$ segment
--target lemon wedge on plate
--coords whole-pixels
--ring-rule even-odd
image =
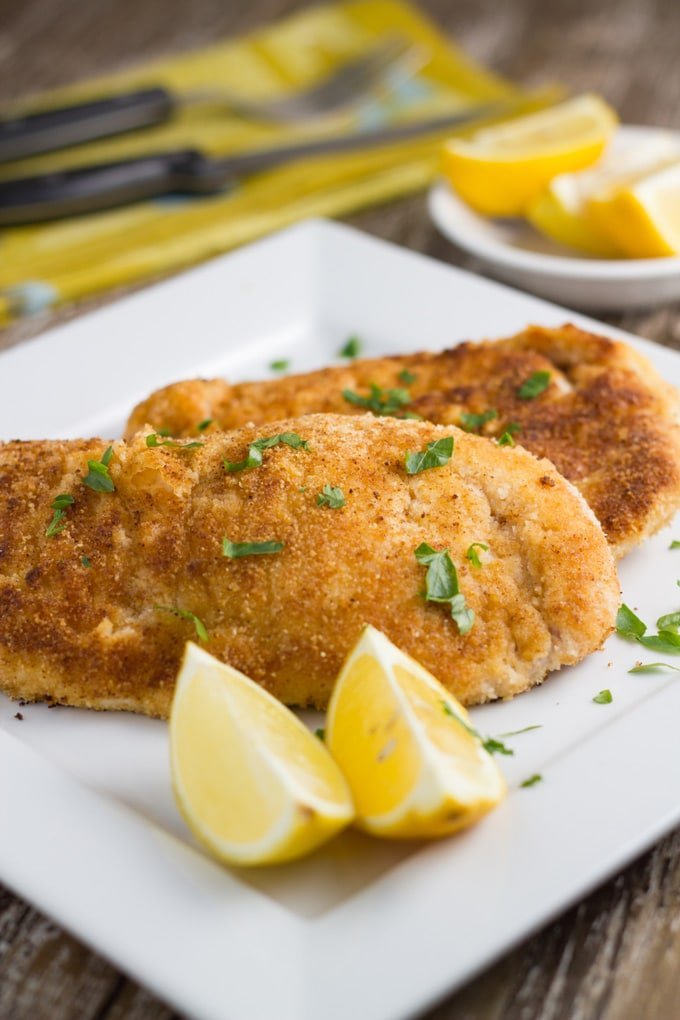
[[[680,255],[680,158],[650,172],[637,175],[625,184],[605,190],[592,196],[588,203],[588,210],[602,230],[607,233],[628,257],[642,258]]]
[[[322,742],[286,707],[239,671],[220,662],[194,644],[188,642],[170,714],[170,744],[174,788],[178,805],[194,835],[219,859],[237,865],[259,865],[285,861],[310,853],[352,821],[354,811],[347,783]]]
[[[480,213],[493,216],[519,216],[557,174],[582,169],[595,163],[602,154],[618,122],[614,112],[600,97],[587,94],[547,109],[478,131],[469,139],[453,139],[445,144],[442,159],[442,172],[462,199]]]
[[[561,174],[554,178],[526,210],[526,216],[539,232],[561,244],[579,249],[592,255],[609,258],[622,257],[625,253],[589,207],[590,199],[599,193],[612,190],[666,165],[673,159],[680,159],[680,146],[677,139],[665,132],[627,141],[623,132],[618,135],[601,160],[594,167],[575,173]]]
[[[471,725],[466,711],[432,675],[371,626],[367,627],[344,665],[331,697],[326,727],[326,743],[342,770],[352,791],[357,814],[356,825],[377,836],[401,838],[442,836],[470,825],[499,802],[507,789],[500,771]]]

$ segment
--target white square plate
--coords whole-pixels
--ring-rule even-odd
[[[223,870],[194,848],[171,798],[164,723],[128,715],[26,705],[18,721],[16,704],[0,697],[0,878],[178,1009],[201,1020],[342,1020],[396,1020],[422,1010],[621,866],[680,820],[680,756],[677,751],[680,683],[666,675],[629,675],[637,650],[614,636],[604,650],[515,700],[474,710],[475,725],[492,736],[538,723],[543,727],[510,739],[515,755],[501,759],[512,791],[504,804],[479,826],[455,838],[425,846],[381,844],[351,832],[308,861],[257,873]],[[347,335],[360,333],[366,355],[444,347],[461,339],[510,334],[530,322],[558,324],[568,319],[603,330],[588,319],[330,223],[310,222],[215,261],[45,335],[0,357],[0,436],[117,435],[131,406],[153,388],[179,377],[225,373],[234,378],[266,376],[270,360],[289,357],[298,371],[332,361]],[[626,600],[649,621],[677,606],[680,553],[668,551],[668,530],[625,559],[620,572]],[[680,384],[680,356],[647,342],[625,337],[652,359],[667,379]],[[591,698],[605,687],[614,692],[613,704],[596,705]],[[535,772],[545,779],[527,790],[518,785]]]

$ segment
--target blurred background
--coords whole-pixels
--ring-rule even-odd
[[[510,0],[501,4],[488,0],[423,0],[415,6],[479,65],[515,85],[532,90],[558,84],[570,95],[592,90],[613,104],[624,122],[680,127],[680,64],[676,57],[680,31],[680,5],[674,0],[603,0],[597,4],[582,0]],[[11,109],[12,101],[62,86],[143,66],[270,26],[281,19],[320,8],[291,0],[252,0],[248,3],[199,0],[91,0],[86,5],[69,0],[1,0],[0,5],[0,103]],[[342,211],[343,218],[375,234],[453,262],[477,268],[438,235],[426,211],[424,188],[410,183],[408,197],[377,196],[376,207],[359,212]],[[141,280],[126,280],[123,287],[109,283],[92,297],[76,291],[77,303],[41,309],[42,293],[31,315],[12,322],[0,331],[0,347],[12,344],[141,284]],[[155,265],[151,255],[142,282],[175,270],[173,266]],[[651,313],[654,323],[666,315],[665,340],[674,342],[677,336],[664,308]],[[0,276],[13,257],[14,249],[5,243]],[[625,320],[632,324],[649,321],[638,316]],[[281,52],[285,54],[286,38],[284,33]]]

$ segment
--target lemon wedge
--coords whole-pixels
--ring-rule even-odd
[[[355,815],[347,783],[325,747],[290,710],[239,671],[220,662],[192,643],[188,643],[178,679],[170,716],[170,741],[174,791],[181,811],[195,836],[220,860],[237,865],[258,865],[287,861],[309,853],[350,823]]]
[[[554,178],[526,210],[526,216],[539,232],[561,244],[601,257],[620,257],[625,254],[589,208],[590,199],[601,192],[623,186],[638,176],[666,166],[671,160],[680,158],[680,147],[676,139],[663,131],[648,138],[625,141],[618,138],[594,167],[575,173],[561,174]]]
[[[493,216],[519,216],[557,174],[583,169],[595,163],[602,154],[618,122],[615,113],[602,99],[594,95],[587,94],[547,109],[478,131],[469,139],[452,139],[444,145],[441,170],[461,198],[480,213]]]
[[[639,174],[625,185],[607,189],[591,197],[588,203],[588,210],[603,231],[607,233],[627,256],[637,258],[670,256],[680,254],[680,158],[648,173]]]
[[[326,727],[326,739],[329,750],[342,769],[352,791],[357,814],[356,825],[375,835],[393,838],[442,836],[470,825],[499,802],[507,790],[501,773],[470,724],[468,713],[436,679],[374,628],[367,626],[342,669],[331,698]]]

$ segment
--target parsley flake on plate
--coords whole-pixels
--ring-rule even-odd
[[[464,412],[460,415],[460,426],[464,431],[471,432],[479,432],[486,423],[498,417],[498,413],[495,409],[491,408],[483,412],[479,413]]]
[[[447,436],[435,441],[428,443],[424,449],[415,453],[407,452],[405,458],[405,467],[407,474],[414,475],[426,470],[443,466],[447,464],[451,458],[454,448],[454,436]]]
[[[226,471],[230,473],[260,467],[263,462],[263,451],[281,445],[285,445],[293,449],[300,449],[309,450],[308,442],[304,440],[296,433],[289,432],[255,440],[250,444],[246,458],[238,462],[231,462],[225,459],[223,463]]]
[[[355,335],[349,338],[338,353],[340,357],[351,359],[357,358],[361,350],[361,342],[358,337]]]
[[[426,600],[449,605],[452,618],[456,623],[461,634],[467,634],[472,628],[474,621],[474,612],[467,604],[464,596],[459,589],[456,569],[450,557],[448,550],[436,551],[426,543],[421,543],[415,551],[415,556],[419,564],[427,567],[425,596]]]
[[[478,548],[487,551],[489,547],[485,543],[479,542],[473,542],[468,548],[466,552],[466,557],[471,564],[478,568],[482,566],[482,562],[476,550]]]
[[[526,400],[530,400],[534,399],[546,390],[550,383],[551,373],[547,371],[536,371],[527,379],[521,384],[517,390],[517,396],[521,399]]]
[[[542,728],[542,724],[534,724],[522,728],[515,731],[511,731],[500,734],[501,737],[511,737],[523,734],[537,729]]]
[[[680,540],[673,540],[670,544],[668,548],[672,550],[680,548]]]
[[[213,422],[214,419],[210,418],[206,418],[197,425],[197,431],[201,432],[205,431]]]
[[[654,662],[652,663],[641,663],[632,668],[628,672],[631,674],[655,673],[659,670],[668,670],[680,672],[680,667],[661,662]]]
[[[178,607],[155,604],[153,608],[157,611],[167,612],[179,618],[192,622],[194,626],[196,634],[200,641],[209,641],[209,634],[204,624],[196,614]]]
[[[410,402],[411,398],[407,390],[402,388],[384,389],[372,383],[369,396],[363,396],[351,390],[346,389],[342,391],[342,396],[349,404],[369,410],[376,416],[398,416],[397,412],[403,410]]]
[[[81,562],[84,568],[91,568],[92,566],[91,560],[85,555],[84,554],[81,558]]]
[[[329,484],[325,484],[321,492],[317,494],[317,506],[325,506],[334,509],[342,508],[345,504],[345,497],[341,488],[333,486]]]
[[[516,443],[511,433],[506,430],[500,437],[497,442],[497,445],[501,447],[507,446],[511,447],[515,447]]]
[[[543,780],[542,774],[535,774],[530,777],[522,782],[520,785],[521,788],[526,788],[531,787],[535,785]]]
[[[502,741],[494,738],[483,738],[479,731],[467,723],[454,709],[448,701],[442,700],[442,706],[444,713],[454,719],[471,735],[478,739],[486,751],[490,754],[499,753],[505,755],[514,755],[514,751],[506,746]]]
[[[279,359],[271,362],[269,367],[272,371],[279,372],[283,372],[287,371],[290,366],[290,360],[286,359]]]
[[[279,553],[284,547],[285,543],[273,540],[261,542],[232,542],[225,537],[222,544],[223,555],[228,558],[233,559],[247,557],[253,555],[265,555]]]
[[[109,474],[109,466],[113,453],[113,449],[110,445],[104,453],[99,461],[92,460],[88,460],[88,473],[83,480],[83,484],[95,491],[109,493],[115,491],[115,485]]]
[[[613,699],[612,692],[608,689],[604,689],[591,699],[595,704],[608,704],[612,703]]]
[[[407,369],[403,369],[398,376],[399,381],[405,386],[408,386],[414,383],[417,379],[417,375],[411,372]]]
[[[494,754],[496,753],[507,756],[513,756],[515,752],[501,741],[495,738],[488,738],[482,743],[489,754]]]
[[[677,625],[673,622],[680,614],[671,614],[660,617],[657,625],[659,629],[657,634],[648,634],[646,624],[626,605],[622,604],[618,611],[616,621],[616,631],[621,637],[633,639],[648,649],[665,654],[680,654],[680,636],[677,632]]]
[[[69,494],[59,494],[52,503],[51,507],[54,511],[53,516],[46,529],[45,536],[49,538],[57,536],[62,531],[66,524],[65,517],[67,508],[74,504],[75,501],[73,496]]]

